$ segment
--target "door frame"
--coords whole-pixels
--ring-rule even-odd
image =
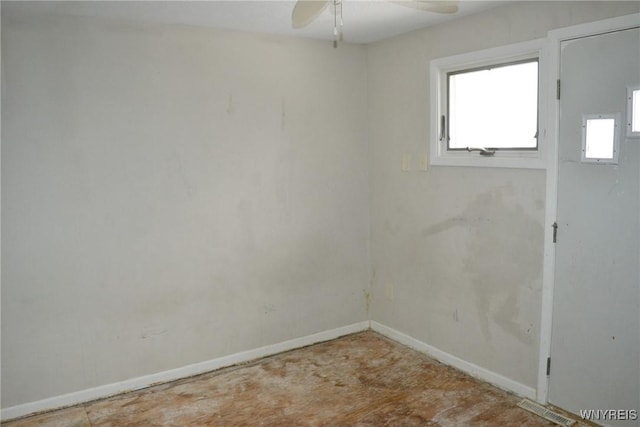
[[[536,390],[536,400],[542,404],[548,404],[549,384],[549,376],[547,376],[547,360],[551,355],[551,341],[555,276],[555,245],[553,241],[552,227],[557,218],[558,162],[560,111],[560,104],[556,94],[557,88],[556,84],[551,84],[546,88],[548,101],[547,110],[547,142],[551,145],[547,151],[545,225],[541,313],[538,372],[538,378]],[[640,26],[640,13],[639,13],[553,30],[548,33],[548,42],[549,60],[547,70],[550,82],[557,82],[560,78],[561,52],[561,42],[569,40],[628,29]]]

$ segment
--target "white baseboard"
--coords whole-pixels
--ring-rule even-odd
[[[526,398],[535,399],[537,391],[533,388],[520,383],[452,355],[420,341],[403,333],[374,321],[371,321],[371,329],[391,339],[416,350],[424,353],[445,364],[456,368],[475,377]]]
[[[175,380],[254,360],[286,351],[337,338],[341,336],[370,329],[370,321],[364,321],[358,323],[258,348],[186,366],[179,368],[96,387],[2,409],[0,413],[0,419],[4,421],[36,413],[75,405],[129,391],[142,389],[157,384]]]

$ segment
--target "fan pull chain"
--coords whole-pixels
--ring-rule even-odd
[[[344,38],[343,35],[343,26],[344,24],[342,14],[342,0],[333,0],[334,28],[334,36],[333,47],[337,49],[338,42],[342,42]],[[337,17],[339,13],[339,18]]]
[[[340,12],[339,31],[339,41],[342,42],[343,42],[344,39],[343,34],[343,28],[344,24],[343,19],[343,5],[342,0],[340,0]]]

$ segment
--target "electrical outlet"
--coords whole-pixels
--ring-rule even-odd
[[[387,283],[385,287],[385,296],[387,300],[392,301],[393,299],[393,284],[389,283]]]
[[[411,155],[406,153],[403,153],[402,162],[402,171],[407,172],[411,170]]]
[[[421,171],[427,171],[428,165],[428,158],[426,154],[420,158],[419,166]]]

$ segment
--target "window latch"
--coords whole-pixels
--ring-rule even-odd
[[[483,156],[493,156],[497,150],[493,149],[489,149],[482,147],[467,147],[467,151],[470,152],[475,151],[479,151],[479,154]]]
[[[440,130],[440,134],[439,141],[443,141],[445,137],[446,123],[446,119],[444,115],[441,116]]]

